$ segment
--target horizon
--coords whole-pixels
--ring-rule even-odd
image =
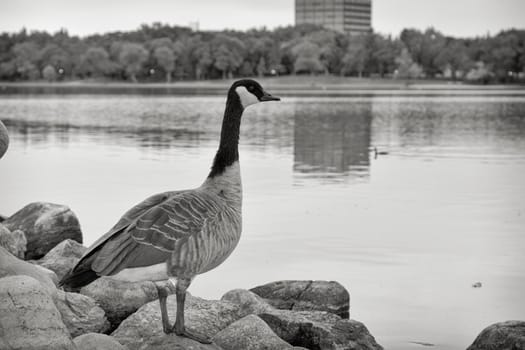
[[[110,5],[99,0],[94,0],[88,4],[61,0],[51,0],[44,4],[32,4],[28,6],[29,0],[3,0],[0,5],[0,32],[17,33],[25,28],[28,32],[41,31],[52,33],[65,30],[72,36],[87,37],[93,35],[138,30],[142,24],[150,25],[157,23],[172,26],[188,27],[200,31],[222,31],[227,30],[244,31],[265,29],[269,30],[294,25],[294,0],[268,0],[263,3],[250,0],[226,0],[218,4],[203,0],[196,0],[182,7],[179,0],[168,2],[164,0],[154,0],[146,4],[127,4],[122,0],[113,1]],[[499,3],[491,0],[484,1],[482,5],[477,0],[444,0],[440,1],[426,0],[397,0],[395,3],[389,0],[373,0],[372,11],[372,26],[375,33],[398,37],[403,29],[414,29],[423,30],[433,28],[447,36],[460,38],[492,36],[502,31],[517,29],[525,29],[520,14],[525,12],[525,2],[518,0],[505,0]],[[238,19],[232,26],[230,13],[234,14]],[[126,17],[114,17],[120,11],[125,11]],[[397,15],[392,19],[392,12]]]

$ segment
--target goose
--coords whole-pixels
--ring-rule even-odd
[[[164,192],[150,197],[128,210],[108,232],[92,244],[78,262],[59,284],[67,290],[76,290],[102,276],[125,281],[151,281],[155,282],[168,280],[175,290],[177,307],[175,323],[171,326],[168,317],[166,301],[169,290],[165,284],[156,283],[161,312],[163,331],[192,339],[202,343],[211,343],[208,338],[186,328],[184,321],[184,308],[186,292],[194,277],[218,266],[231,254],[240,239],[242,222],[241,210],[242,202],[242,191],[238,148],[241,118],[243,112],[248,106],[261,102],[281,100],[265,91],[258,82],[249,79],[235,81],[228,91],[219,144],[210,172],[200,187],[189,190]]]
[[[377,159],[378,155],[387,155],[390,154],[386,151],[378,151],[377,147],[374,147],[374,158]]]

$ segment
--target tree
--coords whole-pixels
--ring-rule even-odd
[[[202,79],[206,79],[209,75],[209,71],[212,66],[214,61],[213,61],[210,44],[204,42],[202,45],[195,49],[194,53],[193,53],[195,65],[195,78],[198,80]]]
[[[292,52],[295,57],[294,68],[294,73],[308,72],[311,74],[322,72],[324,69],[323,65],[320,60],[321,50],[319,46],[307,40],[303,40],[292,48]]]
[[[396,58],[396,62],[398,63],[398,67],[396,73],[396,77],[404,79],[408,79],[419,78],[422,74],[422,70],[421,66],[414,62],[408,51],[405,47],[398,58]]]
[[[51,65],[47,65],[42,71],[42,75],[44,79],[50,82],[55,81],[57,76],[57,74],[55,68]]]
[[[342,60],[342,73],[345,74],[357,73],[358,77],[362,77],[366,67],[367,62],[369,62],[370,58],[370,51],[368,45],[370,39],[368,35],[359,35],[361,36],[356,36],[351,39],[348,45],[347,51]]]
[[[81,58],[81,62],[79,68],[79,72],[83,75],[91,77],[100,77],[110,73],[115,69],[115,64],[109,59],[109,55],[105,49],[100,47],[90,47]]]
[[[71,59],[69,54],[65,50],[54,43],[50,43],[43,47],[39,52],[39,65],[42,69],[50,65],[55,68],[55,70],[60,68],[67,72],[71,71],[72,65]]]
[[[30,79],[32,80],[37,79],[41,76],[37,67],[38,57],[39,50],[37,45],[32,42],[25,42],[14,45],[13,49],[14,59],[14,64],[16,68],[17,73],[24,79]]]
[[[149,55],[147,50],[142,45],[134,43],[126,43],[122,45],[122,47],[119,56],[119,61],[124,68],[126,72],[134,83],[138,82],[136,76],[141,70],[143,65],[147,60]]]
[[[241,66],[244,60],[245,46],[242,41],[234,37],[222,34],[218,34],[212,42],[212,53],[215,58],[213,65],[222,73],[223,80],[227,77],[231,78],[233,76],[233,72]]]
[[[159,66],[163,68],[166,73],[166,82],[170,84],[172,74],[175,68],[175,56],[172,49],[163,45],[162,47],[157,47],[154,52],[154,56]]]
[[[453,39],[454,40],[450,40],[437,56],[435,60],[436,65],[440,67],[442,71],[450,70],[451,76],[453,80],[456,80],[458,71],[465,72],[472,66],[471,61],[468,56],[467,49],[462,41]]]
[[[256,68],[258,77],[261,78],[265,73],[267,71],[266,62],[263,56],[261,56],[258,63]]]

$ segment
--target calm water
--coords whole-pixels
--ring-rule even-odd
[[[483,328],[494,322],[525,317],[525,97],[382,96],[373,97],[319,98],[286,98],[283,102],[250,107],[243,118],[240,149],[244,188],[244,227],[242,240],[233,255],[221,267],[197,278],[190,289],[193,294],[214,299],[233,288],[247,288],[279,279],[316,279],[339,280],[351,293],[351,317],[364,322],[379,342],[388,349],[421,349],[415,342],[435,343],[434,349],[465,349]],[[0,212],[8,216],[32,200],[68,204],[79,217],[87,245],[108,230],[126,209],[153,193],[199,186],[207,174],[217,145],[224,101],[222,97],[99,95],[6,95],[0,96],[0,116],[11,133],[11,148],[0,162]],[[384,153],[374,157],[373,147]],[[483,288],[471,287],[479,280]]]

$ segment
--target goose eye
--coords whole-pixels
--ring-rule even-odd
[[[254,88],[251,84],[249,87],[248,85],[248,90],[251,92],[253,92]]]

